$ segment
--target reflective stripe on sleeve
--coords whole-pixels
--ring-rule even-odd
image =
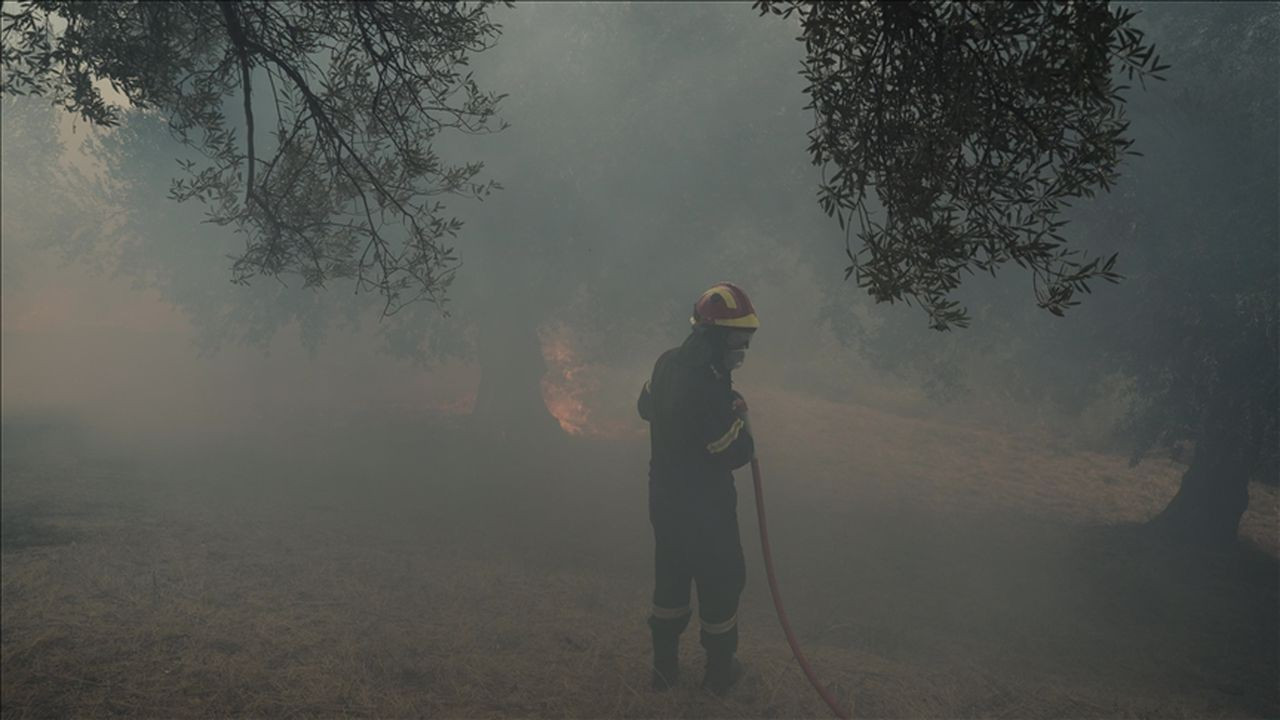
[[[721,634],[731,631],[736,625],[737,619],[736,613],[730,618],[724,622],[716,623],[710,623],[700,618],[700,623],[701,631],[710,634]]]
[[[742,418],[737,418],[726,433],[718,439],[710,443],[706,447],[708,452],[713,454],[722,452],[728,448],[738,437],[741,430],[744,426]]]
[[[651,611],[652,617],[659,619],[679,619],[687,616],[691,614],[691,609],[689,605],[677,608],[665,608],[654,604]]]

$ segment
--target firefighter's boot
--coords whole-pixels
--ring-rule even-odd
[[[741,679],[744,673],[743,667],[736,657],[737,637],[737,628],[733,627],[729,631],[720,633],[709,633],[704,629],[702,633],[702,644],[706,651],[706,660],[705,671],[702,687],[718,696],[724,696]]]
[[[717,696],[724,696],[734,687],[743,676],[745,671],[740,661],[733,655],[727,656],[708,656],[702,687]]]
[[[658,691],[670,690],[678,684],[679,676],[679,639],[689,620],[687,615],[681,618],[661,618],[651,617],[649,621],[653,646],[653,660],[651,685],[653,690]]]

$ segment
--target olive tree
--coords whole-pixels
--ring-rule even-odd
[[[798,20],[806,52],[802,70],[814,116],[809,148],[812,161],[825,170],[818,202],[856,235],[860,248],[846,242],[847,275],[879,302],[917,301],[938,330],[967,324],[967,313],[950,295],[968,273],[992,272],[1011,262],[1031,272],[1037,304],[1060,316],[1093,279],[1116,281],[1115,256],[1089,258],[1065,239],[1063,208],[1110,187],[1130,146],[1124,98],[1128,80],[1157,77],[1163,66],[1134,23],[1134,10],[1102,2],[1006,2],[960,3],[938,1],[836,3],[759,0],[758,11]]]
[[[233,278],[242,283],[257,275],[298,275],[307,285],[321,286],[333,278],[354,278],[359,289],[380,293],[388,314],[419,298],[441,304],[458,263],[450,243],[461,226],[440,201],[444,195],[485,196],[494,186],[480,179],[480,163],[448,163],[433,146],[441,132],[486,133],[502,127],[494,116],[500,96],[481,90],[466,69],[469,57],[492,46],[501,29],[489,19],[489,3],[180,2],[98,3],[34,0],[4,5],[0,22],[3,94],[42,95],[97,126],[116,125],[122,113],[103,93],[108,84],[134,109],[159,114],[179,140],[199,153],[185,160],[170,193],[176,200],[199,200],[213,223],[232,226],[244,235],[244,248],[234,260]]]

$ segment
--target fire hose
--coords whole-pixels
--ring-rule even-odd
[[[753,457],[751,465],[762,552],[769,586],[777,615],[789,645],[796,660],[810,682],[837,719],[848,720],[849,716],[841,707],[828,688],[821,684],[817,676],[804,655],[794,634],[785,611],[775,573],[768,536],[766,517],[763,497],[762,476],[758,459]]]

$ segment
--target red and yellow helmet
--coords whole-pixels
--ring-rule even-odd
[[[693,314],[689,321],[696,326],[716,326],[752,330],[758,329],[760,324],[752,304],[744,291],[731,283],[722,282],[713,286],[703,293],[695,304]]]

